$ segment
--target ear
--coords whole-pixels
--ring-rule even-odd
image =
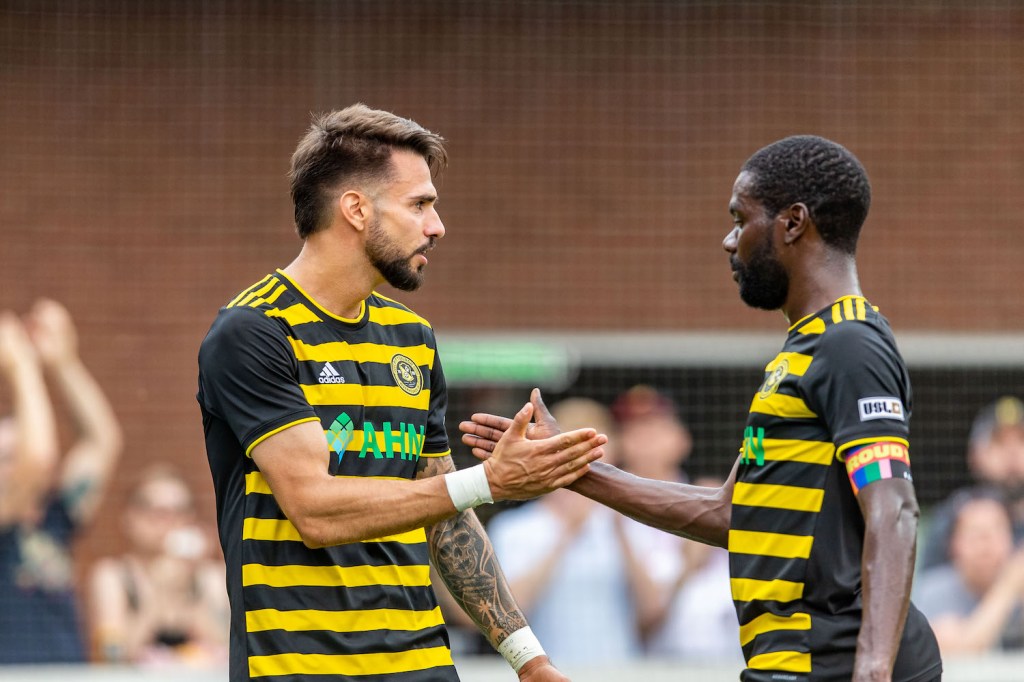
[[[776,219],[781,222],[784,231],[783,238],[783,243],[787,245],[793,245],[811,228],[812,223],[807,206],[802,203],[796,203],[781,211]]]
[[[358,231],[363,231],[371,222],[373,214],[373,204],[369,197],[361,192],[353,190],[349,190],[340,195],[335,201],[335,210],[340,211],[341,216]]]

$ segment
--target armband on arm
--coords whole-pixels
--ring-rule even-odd
[[[846,468],[855,496],[867,485],[879,480],[897,478],[912,481],[908,448],[905,444],[888,441],[880,441],[858,448],[847,453],[845,460]]]
[[[547,655],[530,627],[526,626],[516,631],[498,645],[497,650],[517,673],[528,661],[538,656]]]

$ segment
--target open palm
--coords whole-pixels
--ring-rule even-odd
[[[471,448],[472,454],[479,459],[486,460],[491,456],[498,441],[512,424],[512,419],[486,413],[474,413],[470,420],[461,422],[459,428],[463,433],[462,442]],[[539,440],[558,435],[563,432],[544,403],[539,389],[535,388],[531,393],[531,402],[534,407],[534,421],[527,426],[526,434],[527,440]]]

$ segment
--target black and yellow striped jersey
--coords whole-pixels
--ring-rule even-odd
[[[764,382],[751,401],[732,501],[731,525],[728,539],[732,594],[739,618],[741,643],[748,666],[741,678],[747,682],[850,680],[861,621],[861,563],[865,524],[843,461],[846,453],[876,441],[896,442],[909,446],[909,420],[912,398],[909,376],[886,319],[862,297],[849,296],[791,326],[782,351],[766,366]],[[942,666],[934,637],[922,614],[911,604],[893,678],[897,682],[932,679]]]
[[[280,508],[251,457],[251,450],[266,437],[302,422],[319,421],[323,428],[330,473],[336,476],[413,479],[419,458],[450,454],[444,423],[446,388],[431,325],[404,306],[375,292],[363,302],[357,319],[344,319],[328,313],[279,270],[245,290],[220,311],[200,349],[198,400],[201,406],[207,450],[216,491],[220,537],[227,564],[227,579],[232,610],[230,680],[375,680],[401,682],[457,680],[445,628],[429,579],[428,550],[424,530],[321,549],[309,549]]]

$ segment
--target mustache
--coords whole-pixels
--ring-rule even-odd
[[[431,236],[426,244],[415,251],[413,255],[424,254],[436,247],[436,237]]]

